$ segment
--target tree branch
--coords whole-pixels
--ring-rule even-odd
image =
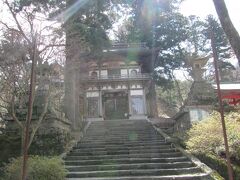
[[[0,107],[6,110],[8,110],[8,108],[0,104]]]
[[[23,129],[23,125],[19,120],[17,117],[15,112],[14,101],[15,97],[14,99],[14,95],[12,96],[11,107],[11,115],[13,119],[19,126],[20,127]]]
[[[0,100],[5,103],[10,104],[12,103],[6,100],[1,96],[0,95]]]
[[[13,10],[8,1],[9,0],[6,0],[5,3],[8,7],[10,12],[11,12],[11,13],[13,17],[20,32],[29,44],[32,44],[30,40],[26,35],[23,30],[16,16],[16,15]]]
[[[0,20],[0,23],[6,27],[7,29],[18,32],[19,34],[20,31],[14,28],[8,26],[8,24]]]
[[[40,54],[46,50],[46,49],[54,47],[65,47],[65,44],[50,44],[46,46],[41,50],[39,51],[39,55]]]
[[[45,98],[45,102],[43,110],[38,120],[38,122],[35,128],[33,128],[30,138],[28,145],[28,149],[29,148],[32,142],[37,131],[41,125],[43,120],[44,120],[46,114],[48,109],[49,100],[50,96],[50,91],[51,93],[50,86],[48,92],[48,93],[46,97]]]

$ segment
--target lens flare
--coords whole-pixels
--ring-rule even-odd
[[[89,1],[87,0],[77,0],[74,4],[69,7],[63,12],[55,18],[55,19],[60,21],[64,23],[71,17],[82,7]]]

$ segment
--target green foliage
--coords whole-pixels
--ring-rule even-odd
[[[170,74],[173,70],[183,66],[185,57],[185,53],[183,48],[181,47],[181,43],[183,43],[187,38],[187,20],[185,17],[178,13],[171,13],[164,16],[160,16],[157,23],[156,32],[156,46],[160,48],[158,59],[155,65],[160,67],[164,67],[165,69],[166,74]]]
[[[215,43],[216,49],[220,60],[222,60],[229,59],[231,56],[231,47],[227,38],[224,32],[224,31],[218,21],[212,16],[208,16],[206,21],[207,25],[205,32],[205,35],[207,39],[211,39],[211,35],[212,36],[210,32],[210,28],[211,28],[213,32],[213,36]]]
[[[63,131],[59,131],[55,129],[56,130],[51,130],[50,132],[42,134],[36,134],[33,141],[32,145],[30,147],[29,152],[32,156],[33,155],[56,156],[64,152],[67,147],[69,142],[70,142],[71,138],[69,133]],[[8,133],[7,135],[3,134],[4,135],[0,135],[0,168],[5,163],[9,162],[9,158],[14,158],[20,156],[21,150],[21,138],[19,134],[20,133]]]
[[[56,157],[51,157],[51,158],[36,156],[30,156],[28,160],[28,164],[27,179],[30,180],[58,180],[64,180],[67,172],[65,168],[64,167],[62,160]],[[10,163],[6,165],[5,170],[5,175],[4,179],[7,180],[14,180],[18,179],[21,175],[21,170],[22,158],[16,158],[18,159],[13,159]]]
[[[72,9],[70,8],[78,9],[73,15],[68,18],[64,26],[66,31],[66,36],[68,44],[76,43],[73,45],[80,45],[79,49],[83,50],[82,49],[87,46],[88,50],[92,53],[97,54],[110,45],[109,36],[108,38],[107,32],[112,26],[116,19],[114,18],[119,12],[119,5],[125,2],[108,0],[102,1],[82,1],[79,6],[79,1],[73,0],[67,2],[67,8]],[[65,16],[69,16],[67,13]],[[69,46],[73,49],[74,47]]]
[[[156,59],[154,63],[154,79],[157,83],[163,87],[171,87],[172,71],[181,67],[183,67],[185,56],[185,51],[182,45],[186,40],[188,36],[188,21],[186,17],[177,12],[177,6],[179,1],[171,0],[165,0],[163,1],[137,1],[133,4],[132,9],[132,15],[127,22],[126,26],[127,32],[126,33],[127,38],[122,38],[128,40],[128,42],[146,42],[148,47],[155,49],[155,53]]]
[[[64,152],[64,151],[67,146],[68,142],[70,142],[71,138],[70,134],[66,132],[62,131],[62,132],[55,129],[54,129],[50,131],[50,132],[42,134],[36,134],[34,138],[34,140],[31,146],[30,147],[30,154],[34,155],[38,155],[51,156],[58,155]]]
[[[10,158],[16,157],[20,155],[21,141],[21,140],[20,136],[6,135],[2,134],[1,136],[0,134],[0,167],[3,166],[3,163],[8,161],[9,157]]]
[[[196,124],[194,124],[188,133],[189,138],[187,142],[186,143],[189,150],[195,153],[211,153],[220,154],[218,155],[224,154],[224,144],[222,132],[221,122],[219,113],[215,112],[211,115],[211,116],[204,120]],[[232,157],[238,160],[240,159],[240,114],[235,112],[226,115],[225,118],[227,130],[230,152]]]
[[[193,56],[197,56],[203,54],[210,51],[209,45],[208,47],[207,44],[207,39],[205,34],[204,33],[204,32],[206,28],[206,22],[201,20],[200,19],[199,17],[192,15],[191,17],[190,15],[188,19],[189,23],[188,40],[187,39],[188,47],[188,53],[192,53]]]
[[[206,20],[206,25],[205,29],[203,33],[206,37],[206,39],[209,39],[210,41],[214,40],[214,46],[215,46],[219,61],[219,72],[221,77],[221,81],[230,81],[233,79],[231,71],[236,69],[235,68],[234,65],[228,62],[232,57],[233,54],[232,51],[230,44],[222,27],[218,21],[212,16],[208,16]],[[206,52],[207,54],[210,50],[210,52],[212,51],[211,48]]]
[[[64,21],[63,27],[64,27],[66,33],[67,45],[68,47],[77,49],[75,53],[78,51],[87,51],[89,50],[93,53],[99,52],[104,48],[108,47],[110,42],[107,34],[107,30],[111,28],[114,21],[116,21],[116,18],[114,18],[119,12],[119,8],[121,4],[127,4],[127,1],[113,0],[95,1],[83,0],[80,1],[76,0],[69,0],[65,1],[53,0],[50,1],[46,0],[15,0],[10,4],[14,11],[18,13],[31,6],[34,12],[39,12],[44,14],[50,17],[51,19]],[[74,44],[74,47],[69,45]]]
[[[224,179],[228,179],[228,174],[226,161],[224,159],[220,158],[217,156],[213,154],[195,154],[202,162],[206,164],[211,168],[217,170],[217,171]],[[233,166],[234,179],[240,179],[240,167],[238,166]],[[216,179],[221,179],[220,177],[216,177]]]
[[[193,125],[187,134],[188,134],[188,138],[186,142],[187,148],[197,157],[211,168],[216,170],[224,179],[228,179],[227,167],[226,160],[221,157],[225,156],[224,148],[224,144],[222,130],[220,115],[218,112],[213,112],[208,118]],[[229,144],[230,151],[232,162],[238,164],[240,157],[240,114],[236,112],[232,112],[225,115],[225,119],[226,125]],[[233,168],[235,179],[240,179],[240,167],[233,165]]]
[[[182,106],[182,100],[186,100],[187,97],[192,83],[191,81],[178,81],[177,79],[180,90],[179,88],[179,93],[178,90],[176,86],[176,83],[173,83],[171,87],[169,88],[165,86],[161,87],[158,87],[156,91],[157,91],[157,94],[160,99],[165,102],[171,107],[175,107],[178,108]],[[179,94],[180,92],[183,99],[180,98]]]

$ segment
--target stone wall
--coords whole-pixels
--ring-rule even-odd
[[[216,94],[215,96],[214,90],[210,83],[208,83],[204,81],[195,81],[192,85],[189,93],[184,105],[180,110],[173,118],[176,122],[174,125],[174,131],[179,133],[184,132],[190,128],[192,124],[193,123],[201,120],[205,118],[207,114],[211,112],[215,103],[216,99]],[[194,115],[194,111],[196,111],[198,115]],[[196,116],[198,117],[193,117]]]
[[[191,121],[190,119],[189,112],[185,112],[183,111],[175,115],[174,119],[175,121],[173,128],[173,131],[176,133],[181,133],[186,132],[189,128],[190,130],[191,125]]]

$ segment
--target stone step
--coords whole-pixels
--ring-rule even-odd
[[[160,158],[153,158],[147,157],[149,158],[144,157],[146,158],[124,158],[116,159],[118,158],[112,159],[97,159],[79,160],[65,160],[65,165],[68,166],[74,166],[91,165],[98,165],[115,164],[124,164],[149,163],[165,163],[182,162],[187,162],[190,160],[186,157],[178,157]]]
[[[103,136],[106,135],[122,136],[131,135],[155,135],[162,136],[156,133],[158,132],[154,131],[144,130],[139,131],[141,130],[133,130],[133,129],[128,131],[124,130],[120,131],[116,130],[111,132],[112,131],[102,131],[102,132],[95,130],[89,131],[85,134],[88,136],[92,136],[95,137],[99,135]],[[145,131],[147,132],[144,132]]]
[[[120,142],[125,143],[123,142],[130,143],[135,143],[142,142],[140,143],[149,142],[155,141],[160,142],[165,142],[165,140],[164,139],[154,138],[148,138],[144,139],[138,138],[131,138],[131,137],[127,139],[119,138],[110,138],[94,139],[85,139],[80,142],[81,143],[95,143],[97,144],[109,142],[111,143],[113,142],[122,143]]]
[[[142,133],[156,132],[156,130],[154,129],[152,129],[152,125],[148,125],[134,126],[128,126],[130,125],[124,126],[125,125],[118,126],[112,127],[114,126],[95,126],[95,127],[91,125],[90,125],[88,130],[90,130],[87,132],[93,132],[91,131],[96,130],[98,132],[107,132],[105,131],[112,132],[120,132],[120,133],[128,131],[135,131],[133,130],[144,132]],[[149,131],[146,131],[147,130]]]
[[[165,139],[161,136],[153,135],[126,135],[122,136],[114,135],[108,135],[100,136],[101,135],[97,136],[93,137],[93,136],[86,137],[83,139],[101,139],[110,138],[123,139],[136,138],[143,139],[154,138],[161,139]]]
[[[94,134],[88,134],[90,133],[85,134],[86,136],[86,138],[91,137],[96,138],[101,137],[99,138],[111,136],[116,137],[127,137],[135,135],[137,136],[141,136],[145,137],[143,136],[152,137],[152,136],[159,137],[164,137],[160,135],[154,132],[155,133],[148,133],[136,132],[120,133],[122,134],[114,132],[112,133],[107,132],[103,133],[98,133],[97,135],[96,131]]]
[[[194,166],[192,162],[188,161],[190,162],[182,162],[164,163],[147,163],[129,164],[120,164],[102,165],[94,165],[76,166],[66,166],[66,167],[70,172],[73,171],[77,171],[81,172],[86,171],[95,171],[114,170],[118,170],[137,169],[161,169],[186,168],[192,167]]]
[[[177,157],[182,157],[182,153],[178,152],[173,152],[169,153],[149,153],[133,154],[129,154],[111,155],[96,155],[88,156],[84,155],[80,156],[81,155],[75,156],[74,156],[70,154],[64,159],[69,160],[83,160],[100,159],[113,159],[130,158],[160,158]]]
[[[149,122],[145,122],[144,121],[137,123],[138,122],[130,123],[125,123],[127,122],[121,123],[114,123],[116,124],[110,123],[98,124],[94,122],[93,124],[92,122],[90,126],[93,127],[97,128],[98,127],[106,128],[109,127],[107,128],[112,127],[110,128],[122,127],[131,128],[131,127],[135,128],[139,127],[140,128],[147,128],[151,127],[151,124]],[[100,128],[99,130],[101,130]]]
[[[134,121],[136,122],[126,121],[123,122],[119,121],[113,122],[109,121],[99,122],[95,122],[91,123],[91,126],[96,127],[105,126],[103,127],[108,126],[112,127],[119,126],[132,126],[136,127],[138,126],[143,127],[151,125],[148,123],[150,122],[146,122],[146,120],[141,121],[138,122]]]
[[[212,180],[207,174],[203,173],[199,173],[195,174],[177,175],[159,176],[137,176],[131,177],[133,176],[117,177],[97,177],[89,178],[91,177],[85,178],[81,178],[81,180]],[[67,178],[67,180],[79,180],[79,178]]]
[[[123,154],[129,154],[146,153],[161,153],[168,152],[168,153],[172,152],[176,152],[176,150],[172,148],[164,149],[154,148],[156,149],[137,149],[133,150],[123,149],[121,150],[117,149],[113,150],[109,150],[95,151],[96,150],[90,151],[81,151],[81,149],[75,150],[70,152],[69,154],[76,156],[81,155],[106,155]]]
[[[116,131],[121,132],[120,130],[126,131],[131,130],[147,130],[154,131],[156,130],[152,129],[152,125],[147,124],[139,125],[122,125],[124,124],[116,126],[108,125],[97,125],[91,124],[89,127],[90,132],[92,129],[96,130],[100,132],[107,131],[105,130],[115,132],[112,130],[118,130]]]
[[[142,169],[120,170],[99,171],[92,171],[74,172],[69,172],[67,176],[67,177],[74,178],[78,178],[97,177],[110,177],[129,176],[153,176],[162,175],[160,176],[167,175],[178,175],[194,173],[201,173],[201,170],[197,167],[191,167],[189,168],[184,168],[166,169]]]
[[[81,143],[83,142],[78,143],[76,147],[86,148],[87,147],[106,147],[123,146],[123,147],[126,146],[130,147],[134,146],[136,147],[137,146],[143,146],[160,145],[170,145],[170,143],[168,143],[160,141],[148,141],[144,142],[140,141],[136,142],[124,142],[117,141],[113,142],[109,142],[93,143]]]
[[[85,135],[82,141],[77,143],[67,155],[64,159],[65,165],[69,172],[67,176],[69,180],[136,180],[140,179],[145,180],[169,179],[194,180],[206,180],[211,178],[198,167],[179,151],[174,148],[171,143],[165,142],[165,138],[157,132],[147,120],[136,121],[116,120],[118,121],[112,121],[92,122]]]
[[[100,132],[107,131],[105,130],[110,131],[116,130],[120,132],[122,132],[119,130],[121,130],[125,131],[134,129],[139,130],[147,130],[147,129],[151,131],[154,131],[154,129],[152,129],[152,125],[150,124],[127,124],[111,125],[97,125],[94,123],[92,123],[89,127],[88,131],[89,129],[90,131],[94,129],[95,130],[99,131]]]
[[[87,152],[92,151],[90,152],[97,151],[105,151],[105,150],[109,151],[113,150],[111,151],[122,150],[129,150],[129,151],[133,150],[137,150],[142,149],[140,150],[153,149],[170,149],[171,147],[171,145],[155,145],[147,146],[143,146],[139,145],[141,146],[113,146],[97,147],[90,147],[88,148],[84,147],[80,148],[76,148],[76,147],[71,150],[70,152],[80,151],[81,152]]]

